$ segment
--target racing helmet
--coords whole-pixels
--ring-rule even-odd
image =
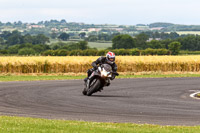
[[[115,54],[114,53],[109,51],[106,55],[107,64],[108,63],[112,65],[115,61]]]

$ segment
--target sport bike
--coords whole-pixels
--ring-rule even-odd
[[[104,86],[109,86],[110,84],[110,80],[112,77],[112,75],[118,76],[119,74],[117,72],[113,72],[111,66],[107,64],[103,64],[99,66],[98,69],[94,70],[93,70],[92,74],[89,77],[86,83],[85,82],[85,87],[82,93],[83,93],[83,95],[91,96],[92,94],[102,90]]]

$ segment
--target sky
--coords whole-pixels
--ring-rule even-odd
[[[200,19],[199,15],[200,11],[200,0],[96,0],[34,0],[0,0],[0,22],[12,22],[16,21],[29,22],[36,22],[48,20],[55,19],[59,20],[64,19],[68,22],[81,22],[89,24],[108,24],[127,25],[144,24],[148,24],[156,22],[168,22],[178,24],[196,25],[200,25]]]

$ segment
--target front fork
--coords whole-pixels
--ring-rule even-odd
[[[86,86],[86,90],[88,90],[91,83],[90,83],[92,78],[96,75],[99,76],[99,74],[97,74],[94,70],[90,76],[89,76],[87,81],[85,85]],[[105,80],[104,85],[102,85],[102,87],[107,86],[111,85],[110,84],[110,79],[108,78],[103,79]]]
[[[85,85],[86,85],[86,90],[88,90],[90,85],[90,82],[94,75],[95,75],[95,71],[93,71],[91,75],[90,73],[90,76],[89,76],[87,81]]]

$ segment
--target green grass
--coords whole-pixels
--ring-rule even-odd
[[[18,75],[14,76],[16,75],[8,75],[4,76],[0,76],[0,81],[29,81],[44,80],[67,80],[78,79],[82,79],[86,77],[87,76],[71,76],[65,75],[61,76],[57,75],[59,76],[48,76],[50,75],[46,76],[30,76],[22,75],[16,76]]]
[[[146,74],[148,75],[144,74],[146,75],[122,75],[117,78],[169,78],[184,77],[200,77],[200,74]]]
[[[195,34],[200,35],[200,31],[178,31],[176,32],[180,35],[187,34],[192,34],[197,35]],[[166,32],[169,33],[171,32]]]
[[[105,49],[109,47],[112,47],[112,42],[101,42],[103,43],[99,42],[88,42],[88,46],[91,48],[97,48],[98,50]],[[66,43],[73,42],[77,42],[82,40],[70,40],[68,41],[60,41],[62,42]],[[55,43],[59,42],[59,40],[55,39],[51,39],[49,44]]]
[[[97,48],[98,50],[103,49],[105,49],[109,47],[112,47],[112,42],[101,43],[97,42],[88,42],[89,47],[93,48]]]
[[[50,43],[49,44],[61,42],[65,43],[76,42],[83,41],[81,39],[79,40],[72,40],[64,41],[56,39],[50,39]]]
[[[146,125],[148,124],[143,125],[127,123],[106,123],[94,122],[74,121],[54,120],[42,119],[34,118],[14,117],[4,116],[0,116],[0,132],[5,133],[199,133],[200,129],[200,126],[188,127],[190,126],[168,126],[150,125]]]
[[[54,76],[50,75],[34,76],[24,75],[1,75],[0,77],[0,81],[28,81],[45,80],[68,80],[79,79],[83,79],[87,76],[83,75],[78,76],[64,75],[59,75],[55,76],[54,74]],[[166,75],[158,74],[147,74],[149,75],[145,74],[147,75],[121,75],[116,78],[165,78],[182,77],[200,77],[200,74],[164,74]]]

